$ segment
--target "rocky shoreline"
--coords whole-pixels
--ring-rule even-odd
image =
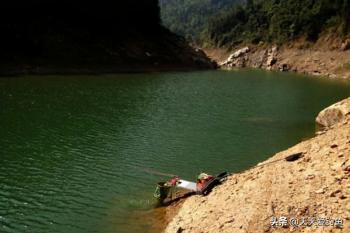
[[[170,222],[165,230],[166,233],[190,232],[233,232],[237,233],[252,232],[350,232],[350,97],[322,111],[317,118],[317,123],[323,126],[322,130],[317,132],[315,137],[300,143],[286,150],[276,154],[269,159],[248,170],[238,174],[233,174],[222,185],[217,187],[207,196],[192,196],[185,201],[174,218]],[[302,157],[295,161],[285,161],[284,157],[296,153],[302,153]]]
[[[217,62],[222,69],[231,69],[248,67],[276,71],[287,71],[316,76],[335,78],[350,79],[350,40],[344,42],[336,49],[320,48],[316,47],[304,48],[296,48],[292,46],[284,46],[280,47],[276,45],[268,46],[261,46],[257,45],[253,46],[242,46],[230,52],[226,51],[223,49],[218,49],[219,52],[208,49],[207,52],[210,57]]]

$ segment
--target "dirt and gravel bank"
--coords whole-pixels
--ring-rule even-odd
[[[311,75],[332,78],[337,78],[350,79],[350,40],[347,47],[345,42],[336,49],[332,49],[321,47],[300,48],[296,45],[292,46],[247,46],[241,46],[230,50],[222,49],[206,49],[207,55],[218,63],[224,69],[240,68],[244,67],[259,68],[269,70],[288,71]]]
[[[259,164],[264,166],[256,167],[239,174],[233,174],[222,185],[217,187],[207,196],[192,196],[185,201],[179,211],[164,231],[168,233],[189,232],[232,232],[236,233],[245,232],[342,232],[350,232],[350,107],[350,97],[336,106],[333,105],[331,111],[325,111],[317,118],[322,122],[330,122],[327,118],[333,118],[334,107],[340,107],[344,117],[339,118],[339,122],[334,122],[322,131],[317,132],[315,137],[300,143],[286,150],[276,154],[266,161]],[[283,160],[287,155],[303,152],[302,158],[292,162]],[[277,160],[282,160],[274,163],[269,163]]]

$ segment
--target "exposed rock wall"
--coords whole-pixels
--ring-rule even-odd
[[[257,46],[253,47],[244,47],[235,51],[225,60],[218,63],[222,68],[227,69],[247,67],[258,68],[269,70],[288,71],[317,76],[323,76],[331,78],[345,78],[350,79],[350,52],[347,48],[350,42],[346,41],[342,44],[342,49],[336,50],[323,50],[301,49],[273,46],[265,48]]]

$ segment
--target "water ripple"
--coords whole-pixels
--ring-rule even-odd
[[[184,178],[193,179],[201,172],[217,173],[223,170],[239,171],[264,159],[269,155],[293,144],[313,132],[315,114],[324,107],[350,95],[350,85],[321,81],[285,74],[278,74],[253,71],[233,72],[208,72],[95,76],[53,77],[36,76],[14,79],[0,79],[1,106],[0,111],[0,139],[1,155],[0,178],[0,232],[11,233],[23,232],[88,233],[143,232],[147,226],[145,219],[135,220],[133,211],[152,208],[152,194],[155,182],[169,178],[152,174],[149,170],[180,175]]]

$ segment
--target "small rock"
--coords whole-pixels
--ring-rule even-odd
[[[325,192],[324,188],[322,188],[320,189],[315,191],[316,194],[324,194]]]
[[[336,144],[332,144],[331,147],[333,149],[338,147],[338,145]]]
[[[349,165],[345,167],[344,166],[343,171],[345,171],[350,172],[350,165]]]
[[[340,191],[339,189],[335,191],[330,194],[330,197],[334,197],[337,195],[335,194],[341,193],[341,189]]]
[[[305,179],[307,180],[310,180],[315,178],[315,175],[314,174],[310,174],[308,175],[307,176]]]
[[[280,65],[279,68],[280,71],[285,72],[290,70],[290,66],[286,63],[284,63]]]
[[[321,72],[317,70],[314,70],[311,74],[315,76],[321,76]]]
[[[338,78],[337,77],[337,75],[333,74],[329,74],[328,77],[332,79]]]
[[[321,131],[316,132],[316,135],[322,135],[326,133],[328,131],[323,130]]]
[[[341,167],[344,167],[347,163],[349,160],[350,159],[346,159],[341,165]]]
[[[342,180],[342,177],[338,176],[334,178],[334,182],[338,182],[336,183],[341,184]]]
[[[236,220],[233,218],[225,222],[226,224],[231,223],[232,223]]]

